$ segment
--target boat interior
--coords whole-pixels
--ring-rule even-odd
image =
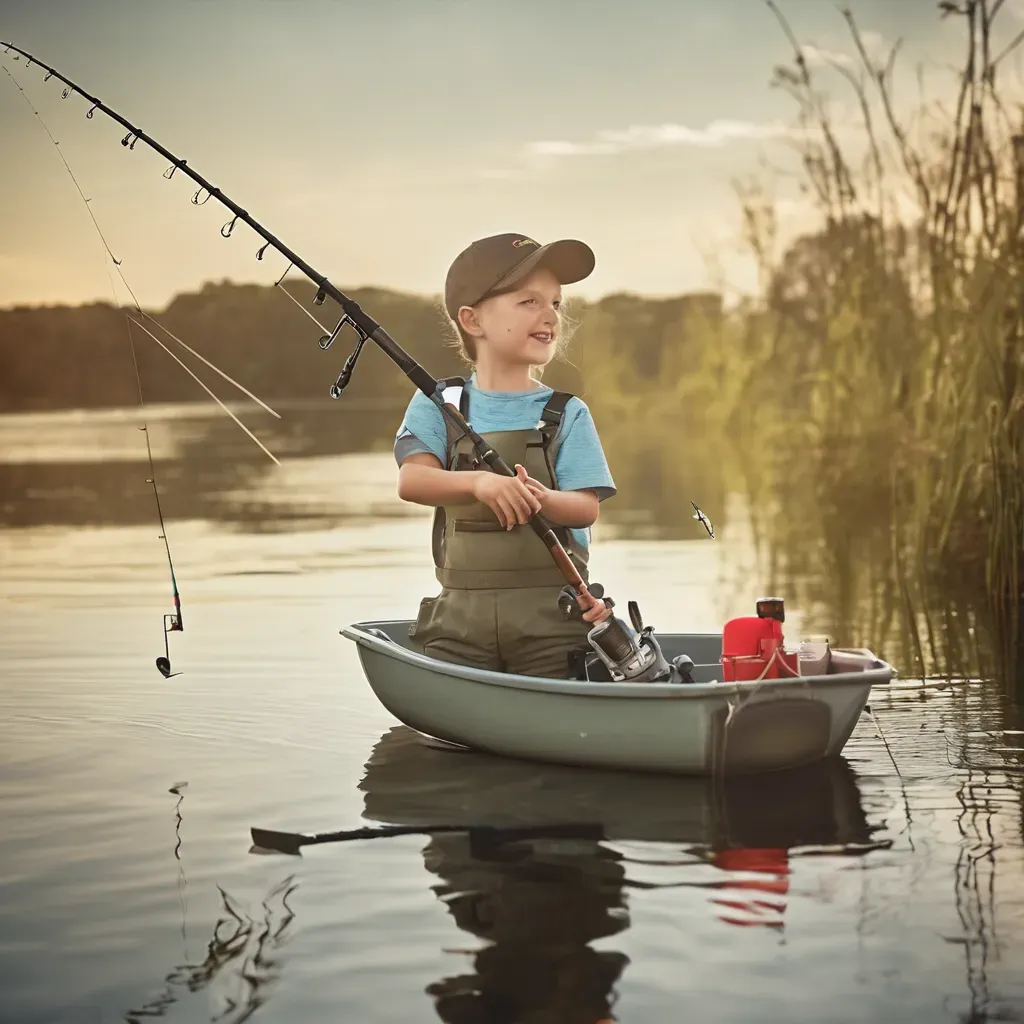
[[[694,663],[692,677],[695,683],[717,682],[722,679],[721,653],[722,649],[722,638],[720,634],[686,633],[669,633],[655,632],[656,637],[668,662],[679,655],[687,655]],[[381,639],[387,640],[408,651],[422,655],[422,648],[408,636],[413,620],[377,620],[353,624],[354,626]],[[879,667],[879,663],[870,652],[861,650],[831,650],[825,674],[857,672]]]

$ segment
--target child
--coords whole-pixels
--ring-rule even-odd
[[[401,499],[435,507],[433,553],[441,594],[423,599],[411,636],[429,656],[497,671],[560,678],[569,677],[569,651],[586,644],[586,633],[612,610],[585,591],[579,599],[583,621],[566,621],[556,601],[565,580],[541,539],[527,523],[538,510],[554,525],[560,540],[586,583],[589,528],[598,518],[599,503],[616,491],[591,414],[581,399],[550,389],[531,376],[532,367],[547,365],[555,355],[560,318],[561,286],[585,279],[594,269],[594,253],[584,243],[567,239],[543,245],[514,232],[476,240],[455,259],[446,278],[445,305],[474,371],[462,390],[446,388],[445,396],[517,474],[515,478],[498,475],[479,459],[474,447],[422,392],[414,395],[396,435],[395,456],[399,469],[398,493]]]

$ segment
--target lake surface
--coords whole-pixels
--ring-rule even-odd
[[[976,682],[923,691],[902,684],[878,690],[839,763],[790,777],[726,785],[528,764],[425,747],[376,702],[341,626],[354,620],[413,617],[421,595],[437,592],[429,559],[429,513],[397,501],[390,453],[295,452],[258,470],[205,442],[223,428],[173,409],[151,427],[186,629],[169,637],[173,679],[156,673],[171,588],[138,433],[130,414],[0,416],[0,807],[0,1022],[102,1024],[115,1021],[424,1022],[522,1024],[675,1021],[1024,1021],[1024,737],[1021,724]],[[717,631],[726,617],[747,613],[761,590],[741,501],[712,512],[718,540],[632,539],[609,523],[594,530],[594,577],[622,602],[633,596],[655,628]],[[251,853],[250,826],[315,832],[371,824],[528,824],[601,820],[610,838],[488,845],[465,833],[382,838],[308,848],[300,859]],[[791,607],[785,632],[798,637],[805,619]]]

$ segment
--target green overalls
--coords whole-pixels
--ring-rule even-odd
[[[409,636],[431,657],[492,670],[545,677],[568,678],[568,652],[585,644],[591,623],[565,620],[557,604],[557,595],[566,582],[545,545],[529,524],[504,529],[491,509],[480,501],[442,506],[435,511],[432,544],[436,575],[443,588],[438,596],[424,598]],[[521,463],[530,477],[555,490],[558,486],[554,469],[561,416],[571,395],[556,391],[547,402],[537,427],[525,430],[492,432],[481,435],[511,468]],[[492,472],[478,456],[471,442],[445,419],[448,434],[446,470]],[[586,583],[588,553],[565,527],[554,527],[557,536]],[[445,399],[456,405],[469,422],[468,394],[457,377],[445,389]]]

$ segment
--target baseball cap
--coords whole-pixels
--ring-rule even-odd
[[[542,245],[528,236],[516,233],[503,233],[474,241],[456,257],[449,269],[445,285],[445,305],[448,315],[455,321],[460,307],[474,305],[490,295],[512,287],[539,267],[545,267],[553,272],[561,284],[570,284],[586,278],[595,268],[595,255],[589,246],[578,240],[566,238]]]

